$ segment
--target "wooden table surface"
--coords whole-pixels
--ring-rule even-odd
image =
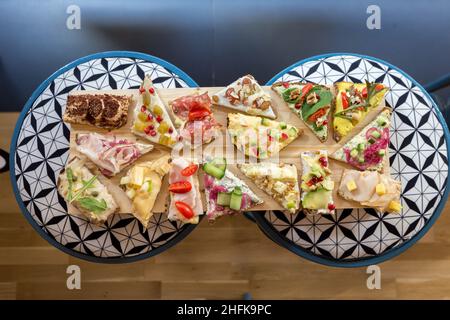
[[[242,216],[222,219],[212,226],[205,220],[182,242],[156,257],[130,264],[112,265],[96,264],[77,259],[63,253],[50,245],[35,232],[20,212],[12,191],[8,173],[1,173],[0,181],[0,299],[72,299],[76,298],[89,299],[241,299],[244,292],[249,292],[256,299],[450,299],[450,205],[447,204],[440,218],[424,238],[403,254],[387,262],[380,264],[382,280],[380,290],[368,290],[366,284],[368,275],[365,268],[344,269],[322,266],[300,258],[273,243],[252,223]],[[0,113],[0,148],[8,150],[18,113]],[[66,286],[66,267],[74,263],[81,268],[81,290],[68,290]]]

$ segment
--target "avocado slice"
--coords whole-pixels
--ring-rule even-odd
[[[314,191],[311,191],[307,193],[306,194],[302,201],[302,204],[303,208],[307,209],[311,209],[315,210],[320,209],[326,209],[330,200],[331,195],[331,191],[329,191],[323,188],[321,188]]]

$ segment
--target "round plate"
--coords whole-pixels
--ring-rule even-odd
[[[145,74],[149,74],[155,86],[160,88],[193,87],[198,86],[187,74],[164,60],[142,53],[118,51],[93,54],[77,60],[58,70],[38,87],[26,104],[16,125],[10,149],[11,179],[17,201],[24,215],[36,230],[53,245],[65,252],[82,259],[98,262],[128,262],[150,257],[169,248],[181,240],[194,229],[196,225],[186,225],[168,220],[166,214],[154,214],[147,230],[132,215],[114,215],[102,226],[97,226],[90,223],[86,219],[68,215],[65,201],[58,193],[56,187],[56,179],[60,171],[65,165],[68,157],[70,129],[62,120],[68,93],[74,90],[121,89],[138,88]]]
[[[375,58],[353,54],[342,53],[317,56],[298,62],[279,73],[269,81],[268,86],[278,81],[307,81],[322,84],[332,84],[339,81],[362,82],[366,80],[383,83],[392,89],[386,95],[386,103],[393,108],[389,152],[392,177],[402,181],[402,200],[403,211],[399,214],[380,214],[371,209],[353,209],[337,210],[335,215],[306,216],[302,211],[293,215],[279,211],[269,211],[261,215],[253,215],[261,229],[274,241],[297,254],[312,261],[332,266],[353,267],[374,264],[391,258],[404,251],[424,235],[438,217],[444,206],[448,196],[449,187],[448,174],[448,128],[438,108],[425,90],[414,80],[404,72],[388,63]]]

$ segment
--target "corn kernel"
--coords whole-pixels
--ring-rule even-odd
[[[376,185],[376,191],[377,195],[381,196],[385,194],[386,194],[386,188],[384,184],[382,183]]]
[[[356,184],[354,180],[350,180],[352,181],[347,182],[346,187],[347,185],[347,188],[350,192],[356,190],[357,188]]]

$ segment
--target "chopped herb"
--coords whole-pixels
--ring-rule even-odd
[[[80,197],[82,193],[90,187],[94,182],[97,178],[97,176],[93,176],[92,178],[87,181],[83,181],[83,186],[75,195],[71,200],[70,203],[71,203]]]
[[[68,198],[69,202],[71,201],[73,193],[72,195],[72,193],[74,178],[73,172],[71,168],[70,167],[66,169],[66,174],[68,182]]]
[[[96,214],[98,214],[106,210],[107,206],[105,199],[98,200],[92,197],[83,197],[78,199],[78,205],[84,209],[85,209]]]

